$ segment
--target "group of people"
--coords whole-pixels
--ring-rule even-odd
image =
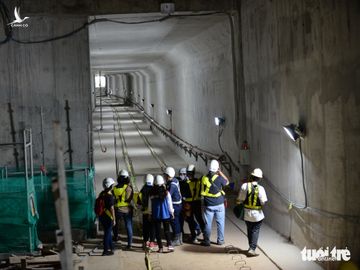
[[[216,244],[222,246],[225,242],[224,238],[225,220],[225,196],[224,187],[229,184],[229,178],[221,171],[218,160],[211,160],[208,173],[200,178],[195,177],[195,166],[192,164],[180,169],[177,178],[175,168],[167,167],[162,175],[155,175],[147,174],[144,179],[144,184],[139,193],[135,197],[128,172],[124,169],[119,172],[116,186],[113,178],[106,178],[103,182],[103,190],[99,196],[104,196],[104,206],[106,210],[98,217],[104,229],[104,250],[103,255],[112,255],[114,248],[113,240],[118,241],[119,222],[123,218],[127,234],[127,249],[131,248],[133,235],[132,226],[133,208],[136,207],[142,211],[142,226],[143,248],[156,249],[160,253],[164,252],[161,234],[161,226],[163,229],[168,253],[174,251],[174,246],[183,245],[183,232],[184,222],[188,223],[190,234],[189,242],[207,246],[211,245],[210,239],[213,219],[215,218],[217,227],[217,237]],[[267,200],[264,189],[256,183],[262,176],[261,169],[256,169],[252,174],[252,181],[241,186],[237,202],[244,203],[245,211],[245,220],[248,228],[249,246],[249,255],[256,256],[255,250],[262,219],[264,218],[261,207]],[[198,237],[202,232],[203,238],[200,243]]]

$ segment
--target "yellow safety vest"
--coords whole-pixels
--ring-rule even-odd
[[[246,184],[248,185],[247,196],[244,202],[244,207],[248,209],[260,210],[262,207],[260,203],[259,197],[259,187],[257,186],[255,186],[254,190],[254,194],[252,191],[252,184],[250,183]]]
[[[189,187],[191,194],[191,198],[186,198],[185,201],[189,202],[196,201],[202,199],[199,197],[201,197],[200,193],[201,189],[201,181],[198,179],[193,180],[195,181],[187,180],[187,182],[186,182]]]
[[[214,185],[218,188],[214,183],[215,179],[219,176],[215,174],[215,175],[212,176],[211,181],[207,176],[203,176],[201,180],[201,194],[202,196],[213,197],[219,197],[223,195],[225,195],[225,193],[222,189],[218,192],[215,194],[210,193],[209,191],[211,186]]]
[[[128,186],[126,183],[124,186],[120,188],[114,187],[113,190],[114,196],[116,201],[115,205],[115,209],[116,208],[127,206],[129,205],[129,202],[126,202],[126,190]]]

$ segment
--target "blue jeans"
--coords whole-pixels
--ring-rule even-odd
[[[255,250],[257,246],[258,239],[261,225],[262,224],[262,220],[257,222],[252,222],[246,221],[248,241],[250,249]]]
[[[221,244],[224,243],[224,239],[225,217],[225,209],[224,204],[219,204],[221,205],[211,206],[205,206],[204,213],[205,229],[204,238],[204,242],[208,244],[210,243],[211,229],[213,217],[215,216],[215,218],[217,226],[217,243]]]
[[[171,220],[171,226],[172,230],[175,235],[180,234],[182,230],[181,222],[181,218],[180,217],[182,208],[182,204],[175,204],[173,205],[174,211],[174,219]]]
[[[202,213],[201,202],[202,201],[199,200],[191,202],[192,212],[197,221],[196,230],[201,230],[201,232],[204,232],[205,228],[205,224]]]
[[[115,210],[116,220],[116,224],[113,229],[114,237],[115,241],[116,240],[118,239],[118,235],[120,223],[120,220],[123,219],[124,221],[125,226],[127,234],[127,245],[131,247],[133,235],[132,224],[132,211],[127,212],[129,213],[124,213],[117,210]]]
[[[109,251],[113,251],[114,249],[114,247],[112,239],[112,231],[113,223],[111,219],[108,216],[104,215],[99,217],[99,221],[100,221],[103,227],[104,233],[103,241],[104,249],[104,253]]]

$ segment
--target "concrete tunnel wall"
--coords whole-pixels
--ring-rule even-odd
[[[301,248],[337,247],[350,249],[353,259],[357,260],[360,253],[358,222],[360,199],[357,195],[360,191],[359,176],[359,116],[359,37],[356,33],[359,22],[359,9],[355,0],[345,3],[321,1],[314,3],[303,1],[291,3],[284,1],[242,1],[241,10],[243,72],[246,103],[241,105],[246,106],[246,137],[251,147],[251,167],[261,167],[265,175],[264,184],[270,201],[266,209],[266,222]],[[166,108],[173,109],[173,129],[176,134],[194,144],[213,152],[219,152],[216,129],[212,119],[216,115],[226,116],[227,124],[222,138],[223,146],[237,162],[239,154],[234,137],[234,92],[228,23],[224,20],[189,40],[182,42],[148,69],[134,76],[134,99],[142,104],[141,98],[145,99],[144,109],[152,116],[150,102],[155,104],[155,119],[170,129]],[[304,210],[292,208],[289,212],[290,203],[302,206],[305,200],[302,183],[301,163],[299,144],[291,141],[282,130],[282,125],[293,123],[297,124],[302,120],[306,126],[306,136],[302,143],[304,163],[304,173],[309,207]],[[188,162],[196,162],[174,147]],[[196,164],[202,170],[206,170],[201,161]],[[323,263],[328,269],[336,264]],[[235,181],[244,175],[234,175]]]
[[[270,200],[266,210],[266,220],[275,230],[288,237],[301,248],[305,246],[317,249],[325,246],[351,249],[353,259],[359,261],[360,247],[357,227],[359,212],[359,139],[360,132],[359,109],[360,82],[359,59],[360,38],[357,32],[360,21],[358,2],[354,0],[346,1],[251,1],[240,1],[241,42],[244,71],[242,85],[245,89],[246,103],[246,131],[251,150],[251,167],[262,167],[265,175],[264,185]],[[87,146],[79,142],[87,138],[88,108],[90,104],[90,88],[88,46],[88,38],[85,30],[70,38],[50,43],[30,45],[20,45],[13,42],[0,46],[0,105],[1,142],[11,142],[7,103],[12,102],[14,111],[15,127],[18,133],[22,126],[31,127],[34,133],[34,150],[35,164],[41,162],[39,108],[43,105],[45,114],[45,131],[46,163],[54,164],[52,133],[52,120],[61,119],[65,139],[65,99],[77,113],[71,115],[72,131],[74,154],[74,162],[86,163],[87,157]],[[164,113],[168,105],[172,105],[175,132],[191,142],[209,150],[218,151],[215,132],[212,137],[204,138],[213,127],[213,115],[224,112],[227,119],[227,125],[222,138],[224,147],[237,162],[238,155],[233,127],[235,116],[234,112],[233,93],[232,63],[230,50],[228,25],[225,20],[195,37],[180,44],[148,69],[129,75],[134,99],[141,103],[141,97],[145,96],[145,109],[152,115],[150,103],[157,104],[155,118],[164,125],[168,126],[168,116]],[[266,182],[273,184],[287,199],[301,204],[304,200],[301,181],[301,166],[298,144],[290,142],[281,129],[281,125],[301,120],[306,123],[307,135],[302,143],[309,204],[312,208],[353,216],[344,218],[312,209],[288,211],[288,204],[279,199]],[[82,24],[86,19],[68,17],[64,19],[52,17],[32,16],[31,35],[24,29],[18,29],[15,35],[24,38],[41,38],[67,32]],[[2,151],[1,164],[14,165],[11,149]],[[190,119],[194,119],[189,128],[185,127],[186,117],[179,114],[181,106],[188,106]],[[212,113],[212,107],[218,101],[220,110]],[[43,5],[33,5],[28,2],[24,3],[34,10]],[[211,97],[204,102],[204,93],[211,93]],[[192,97],[182,104],[186,93]],[[199,161],[198,166],[204,170],[203,163]],[[176,104],[171,93],[179,100]],[[45,7],[46,12],[53,8]],[[186,157],[189,162],[195,161]]]
[[[56,165],[53,138],[53,121],[59,120],[62,126],[64,151],[68,149],[66,133],[65,134],[66,124],[65,100],[69,100],[70,112],[70,121],[74,164],[86,164],[88,159],[88,143],[78,143],[88,141],[89,108],[91,104],[88,44],[88,35],[86,31],[82,31],[75,36],[65,39],[52,42],[28,45],[19,44],[12,42],[1,45],[0,50],[0,143],[12,142],[9,116],[7,103],[12,103],[14,123],[16,134],[16,141],[22,142],[22,128],[31,128],[33,136],[33,149],[34,163],[37,169],[42,162],[41,145],[41,127],[40,108],[43,107],[44,117],[44,129],[45,165]],[[42,16],[31,16],[28,28],[20,28],[14,29],[14,37],[23,40],[38,40],[69,32],[85,22],[87,18],[71,17],[61,18]],[[12,148],[1,148],[0,166],[16,167]],[[23,161],[22,146],[17,149],[21,153],[19,157],[20,167],[24,166]],[[69,164],[69,157],[65,154],[65,164]]]
[[[267,222],[278,231],[287,236],[300,247],[306,246],[314,248],[327,247],[350,248],[353,259],[359,261],[360,250],[358,225],[360,210],[360,185],[359,181],[360,173],[360,144],[358,139],[360,134],[360,83],[359,79],[360,39],[357,28],[360,24],[359,3],[355,1],[294,1],[242,1],[241,14],[244,67],[244,78],[246,101],[247,130],[252,148],[252,165],[263,168],[266,177],[264,183],[270,182],[289,200],[303,205],[304,195],[302,190],[301,165],[298,143],[294,143],[284,136],[281,126],[285,124],[304,122],[306,126],[306,136],[302,143],[305,179],[310,209],[288,211],[288,207],[271,189],[267,188],[271,202],[267,210]],[[341,215],[352,215],[358,218],[345,218]],[[330,214],[324,211],[329,211],[340,215]]]
[[[134,89],[134,99],[140,101],[141,106],[143,97],[145,111],[150,115],[155,115],[155,119],[165,127],[170,129],[170,117],[166,113],[166,109],[172,109],[172,128],[174,133],[192,144],[211,152],[220,154],[220,150],[217,142],[218,130],[214,123],[214,116],[222,116],[226,118],[226,127],[221,139],[223,148],[237,158],[238,150],[233,147],[235,143],[234,138],[234,92],[229,20],[226,16],[219,17],[215,25],[191,39],[180,43],[163,57],[139,74],[134,75],[135,80]],[[196,163],[201,171],[206,171],[206,167],[203,162],[196,162],[191,158],[184,156],[184,152],[175,147],[172,148],[192,163]],[[154,109],[149,105],[153,103]]]

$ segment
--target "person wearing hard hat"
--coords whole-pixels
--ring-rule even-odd
[[[117,178],[118,184],[113,188],[113,192],[115,199],[115,204],[116,224],[113,229],[114,241],[118,241],[119,223],[120,219],[123,219],[125,226],[127,234],[127,249],[131,249],[133,233],[132,226],[133,209],[131,203],[133,196],[133,189],[131,185],[128,171],[122,169],[119,173]]]
[[[175,246],[181,245],[181,229],[180,216],[182,208],[182,197],[180,189],[179,181],[175,178],[175,172],[174,168],[170,167],[167,167],[164,172],[164,176],[166,180],[167,189],[169,192],[172,199],[172,202],[174,210],[174,218],[175,219],[171,220],[171,225],[173,233],[173,243],[171,243]]]
[[[173,247],[171,242],[170,223],[174,216],[174,212],[172,200],[169,192],[166,187],[164,178],[160,175],[157,175],[154,182],[154,186],[150,193],[149,202],[148,207],[152,222],[155,228],[155,233],[158,246],[159,247],[158,252],[161,253],[163,252],[163,246],[161,238],[161,223],[163,226],[166,240],[169,253],[170,252],[174,251],[174,247]]]
[[[99,194],[99,198],[103,199],[104,212],[99,216],[99,220],[102,225],[104,231],[103,242],[104,246],[102,256],[114,255],[114,245],[112,239],[112,229],[116,222],[114,207],[114,199],[113,195],[111,191],[113,186],[116,182],[111,178],[105,178],[103,181],[103,191]]]
[[[187,181],[189,188],[191,192],[191,201],[190,199],[191,215],[192,215],[195,222],[195,236],[192,232],[192,240],[191,238],[192,243],[198,243],[197,237],[201,232],[204,233],[205,229],[205,223],[203,217],[201,203],[201,178],[196,178],[195,175],[195,165],[191,164],[190,163],[187,167],[187,173],[188,181]]]
[[[247,233],[249,246],[248,253],[249,256],[258,256],[259,254],[255,252],[257,245],[260,229],[262,222],[264,218],[264,214],[262,210],[262,206],[267,202],[267,196],[265,190],[262,186],[258,184],[258,181],[263,178],[263,173],[261,169],[257,168],[251,172],[251,182],[245,183],[241,186],[237,200],[237,204],[243,203],[244,207],[244,219],[246,223],[247,229]]]
[[[187,184],[188,179],[187,178],[186,172],[186,168],[179,168],[179,173],[177,178],[179,182],[180,190],[180,192],[182,196],[182,209],[180,215],[180,235],[179,240],[180,244],[183,244],[183,238],[182,240],[184,223],[185,219],[189,224],[190,232],[192,224],[190,225],[189,221],[186,214],[187,213],[186,208],[187,204],[184,200],[185,197],[191,197],[189,188]]]
[[[147,174],[144,180],[144,184],[139,193],[137,204],[140,207],[143,214],[142,218],[143,222],[142,224],[143,240],[143,246],[144,250],[147,247],[151,249],[155,247],[156,246],[155,241],[155,233],[154,226],[152,226],[148,205],[149,201],[149,196],[151,191],[153,187],[154,177],[152,174]]]
[[[203,176],[201,180],[201,195],[203,196],[204,210],[204,219],[205,223],[204,240],[201,244],[205,246],[210,246],[210,241],[212,221],[215,215],[217,227],[217,244],[222,245],[225,243],[224,238],[225,216],[225,208],[224,204],[225,198],[225,193],[223,187],[229,184],[229,180],[225,175],[220,169],[219,162],[216,160],[211,160],[208,174]]]

